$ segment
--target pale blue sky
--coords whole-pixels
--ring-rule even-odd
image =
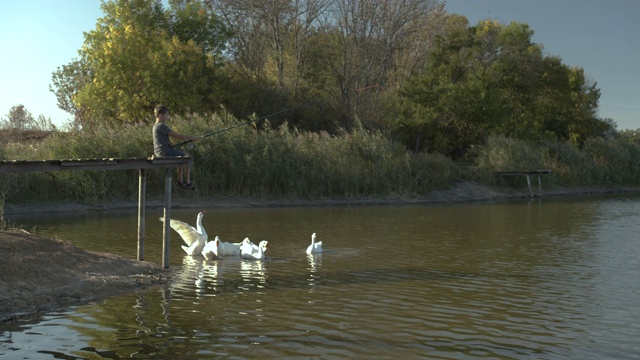
[[[602,94],[600,101],[600,116],[613,119],[620,129],[640,129],[640,20],[640,0],[447,0],[447,11],[467,16],[472,24],[484,19],[495,19],[505,24],[515,21],[529,24],[534,33],[534,41],[543,45],[547,55],[559,56],[566,65],[583,67],[588,77],[597,82]],[[60,125],[68,121],[71,116],[57,107],[55,95],[49,91],[52,73],[57,67],[69,63],[75,58],[84,41],[83,32],[93,29],[98,18],[102,16],[99,0],[0,0],[0,43],[3,53],[0,57],[0,117],[5,118],[12,106],[22,104],[36,117],[41,114],[52,119],[55,124]]]
[[[58,108],[55,95],[49,91],[53,72],[59,67],[70,63],[74,58],[78,58],[78,51],[84,43],[83,32],[94,29],[98,18],[102,16],[99,0],[0,0],[0,48],[3,54],[0,58],[0,117],[5,118],[12,106],[23,104],[36,118],[41,114],[49,118],[57,125],[66,123],[72,116]]]

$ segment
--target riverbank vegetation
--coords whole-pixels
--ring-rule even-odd
[[[188,151],[194,158],[193,176],[201,196],[232,196],[300,198],[319,197],[354,197],[391,194],[408,195],[446,186],[459,176],[459,168],[449,159],[441,155],[413,155],[401,145],[388,140],[382,134],[359,129],[336,135],[296,131],[284,125],[274,129],[264,123],[259,131],[251,125],[237,127],[197,142],[195,148]],[[74,132],[56,132],[41,142],[15,143],[0,149],[0,155],[6,159],[56,159],[122,157],[147,157],[152,155],[151,128],[146,125],[127,125],[117,129],[100,127]],[[4,174],[3,189],[9,198],[38,199],[95,199],[136,197],[137,191],[137,173],[121,171],[83,171],[43,173]],[[185,118],[174,116],[170,125],[180,133],[202,133],[216,128],[221,129],[236,125],[238,121],[230,116],[190,116]],[[163,194],[162,173],[151,171],[149,177],[148,194]]]
[[[176,132],[196,135],[238,126],[202,140],[190,151],[195,159],[194,177],[200,196],[233,196],[307,198],[322,197],[419,196],[462,179],[496,186],[495,171],[550,169],[548,184],[570,187],[617,187],[638,185],[640,141],[636,131],[617,131],[615,121],[598,117],[599,88],[579,67],[566,66],[559,57],[545,54],[543,45],[532,42],[533,30],[521,23],[502,24],[486,19],[471,26],[463,16],[447,13],[442,2],[435,0],[387,1],[327,0],[254,2],[251,8],[241,1],[170,1],[166,9],[160,0],[109,0],[102,3],[103,14],[94,30],[87,32],[79,58],[53,72],[51,89],[60,107],[73,115],[73,122],[59,130],[41,117],[36,122],[23,106],[14,107],[1,126],[19,135],[25,131],[48,130],[37,137],[7,138],[0,145],[0,159],[59,159],[151,156],[152,110],[159,102],[169,106],[172,118],[169,124]],[[85,172],[2,174],[1,190],[8,201],[93,200],[136,197],[137,177],[129,172]],[[155,196],[162,192],[161,174],[150,173],[147,193]]]
[[[285,125],[275,128],[263,123],[260,130],[254,125],[239,126],[196,142],[196,148],[188,151],[194,158],[194,176],[199,196],[220,196],[266,198],[356,198],[376,196],[418,197],[433,190],[446,188],[459,180],[468,180],[491,186],[507,184],[497,182],[492,173],[498,171],[537,169],[550,169],[551,173],[545,180],[547,186],[612,188],[637,186],[640,175],[640,142],[630,133],[620,133],[613,137],[589,139],[581,148],[568,142],[551,141],[547,142],[519,140],[502,136],[490,136],[485,145],[474,148],[473,161],[459,162],[438,153],[412,152],[400,143],[390,140],[381,133],[358,128],[333,135],[323,132],[298,131]],[[152,155],[151,129],[147,124],[123,126],[119,128],[95,127],[90,130],[55,132],[43,140],[11,143],[0,147],[0,158],[24,160],[126,157],[147,157]],[[73,200],[90,202],[108,199],[135,199],[138,191],[137,171],[72,171],[68,172],[2,174],[1,190],[8,202]],[[222,129],[242,123],[232,116],[175,116],[171,121],[173,128],[182,133],[204,133],[213,129]],[[159,171],[149,171],[147,193],[151,196],[161,196],[163,189],[163,174]]]

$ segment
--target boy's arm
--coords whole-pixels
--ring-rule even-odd
[[[188,140],[195,141],[200,139],[200,138],[196,136],[186,135],[180,134],[173,131],[170,131],[168,135],[173,138],[179,139],[182,140]]]

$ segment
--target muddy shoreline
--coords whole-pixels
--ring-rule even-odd
[[[446,190],[436,190],[426,195],[418,197],[395,196],[363,198],[292,199],[253,199],[247,198],[186,196],[180,193],[174,194],[172,200],[172,208],[192,208],[196,209],[219,208],[237,208],[302,207],[333,206],[401,205],[406,204],[434,204],[484,202],[495,202],[519,200],[527,201],[532,199],[527,189],[493,188],[471,182],[460,182]],[[60,212],[66,213],[92,211],[103,211],[123,209],[138,209],[138,200],[115,200],[92,203],[70,202],[48,202],[42,203],[4,204],[4,216],[22,215],[26,214]],[[583,188],[571,189],[556,187],[552,189],[543,189],[542,198],[550,198],[564,196],[628,193],[640,193],[640,188],[606,189]],[[145,204],[147,209],[154,209],[163,208],[164,204],[163,199],[146,199]]]
[[[74,305],[89,303],[117,295],[161,285],[169,279],[171,271],[151,262],[138,261],[107,253],[85,251],[68,242],[41,237],[22,230],[0,231],[0,324],[28,315],[64,308]]]

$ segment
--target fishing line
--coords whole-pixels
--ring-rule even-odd
[[[319,102],[323,99],[308,102],[283,110],[241,123],[221,129],[199,136],[197,140],[186,140],[177,144],[173,145],[174,148],[191,143],[198,140],[217,134],[230,130],[234,128],[250,124],[267,118],[277,116],[281,114],[301,108]],[[378,83],[365,87],[356,89],[355,92],[367,90],[373,88],[379,87]],[[196,144],[192,144],[193,147]]]

